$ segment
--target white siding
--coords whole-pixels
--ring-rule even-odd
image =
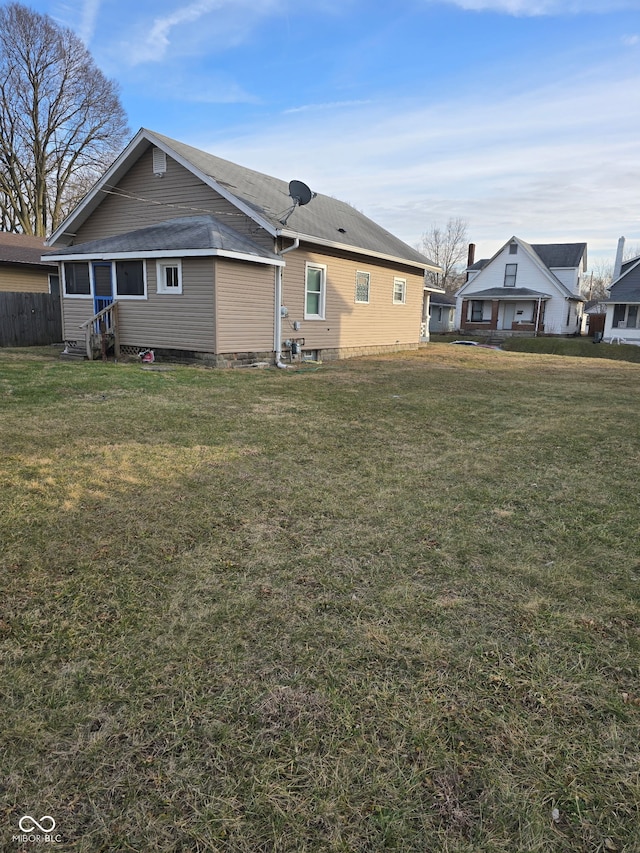
[[[570,324],[566,323],[568,306],[567,298],[560,293],[559,287],[555,286],[547,275],[520,246],[516,255],[510,254],[508,244],[481,272],[464,286],[464,291],[457,297],[455,326],[460,329],[462,310],[462,301],[474,298],[474,293],[500,287],[504,294],[501,298],[508,301],[510,288],[504,286],[506,264],[517,264],[515,288],[524,288],[550,295],[551,299],[547,300],[544,319],[545,334],[565,334],[575,332],[575,304],[572,302],[572,314]],[[563,283],[569,286],[567,274],[574,271],[560,270],[566,279]]]

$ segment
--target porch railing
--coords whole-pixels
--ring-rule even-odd
[[[79,327],[85,330],[85,341],[87,358],[92,361],[96,353],[100,353],[105,360],[108,347],[113,344],[115,358],[120,358],[120,348],[118,322],[118,303],[114,301],[107,305]]]

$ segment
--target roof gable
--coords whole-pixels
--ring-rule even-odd
[[[636,258],[627,263],[627,268],[617,280],[613,282],[609,289],[609,298],[605,301],[610,302],[640,302],[640,258]]]
[[[49,245],[54,245],[78,229],[100,203],[103,186],[116,183],[151,145],[158,147],[243,212],[274,237],[284,236],[322,245],[394,260],[424,269],[440,270],[437,265],[349,205],[326,195],[317,194],[309,204],[295,209],[285,226],[283,222],[292,205],[287,182],[249,169],[146,129],[141,129],[120,156],[70,216],[50,238]]]

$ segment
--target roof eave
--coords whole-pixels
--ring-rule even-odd
[[[220,257],[246,261],[259,264],[285,267],[285,261],[274,257],[253,255],[249,253],[238,252],[222,249],[205,248],[206,249],[149,250],[148,251],[138,250],[123,252],[69,253],[45,256],[56,262],[84,262],[89,258],[96,261],[131,260],[139,260],[173,258],[200,257]]]
[[[378,252],[360,247],[317,237],[300,232],[287,229],[281,229],[277,235],[291,239],[298,239],[303,242],[343,251],[394,262],[405,266],[409,266],[438,273],[442,272],[441,268],[425,261],[424,263],[401,257]]]

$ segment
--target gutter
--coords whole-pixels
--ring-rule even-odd
[[[282,356],[281,344],[282,334],[282,318],[281,314],[282,300],[282,272],[284,264],[275,267],[274,328],[274,340],[275,366],[285,370],[288,366],[281,361]],[[295,236],[293,244],[280,250],[277,254],[281,256],[287,253],[298,249],[300,244],[300,239]]]
[[[393,262],[405,266],[412,267],[437,273],[442,272],[441,267],[434,263],[430,263],[426,257],[424,262],[408,259],[403,257],[375,251],[345,243],[326,239],[310,235],[301,234],[283,229],[277,233],[280,236],[292,238],[311,244],[365,256]]]

